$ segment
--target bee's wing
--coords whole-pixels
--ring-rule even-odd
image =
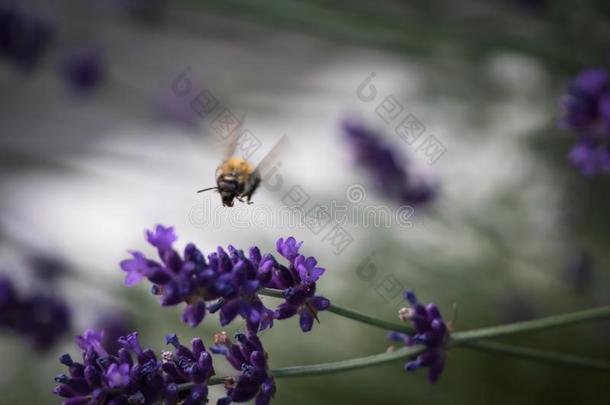
[[[240,135],[242,132],[246,118],[246,114],[244,112],[238,119],[238,124],[231,130],[227,129],[220,135],[222,139],[223,155],[223,161],[233,156],[234,156],[238,143]]]
[[[255,168],[254,171],[258,173],[260,176],[264,176],[271,167],[277,162],[281,152],[287,147],[288,143],[288,139],[287,135],[283,135],[275,144],[272,148],[258,164]]]

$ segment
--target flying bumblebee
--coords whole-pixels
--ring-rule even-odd
[[[246,204],[252,204],[251,198],[261,182],[261,170],[271,162],[276,156],[285,140],[286,136],[284,135],[260,163],[255,167],[245,159],[235,156],[235,151],[239,143],[238,136],[231,144],[230,151],[227,155],[227,158],[220,164],[216,170],[216,187],[210,187],[196,191],[199,193],[211,190],[217,190],[220,194],[223,206],[232,207],[235,199]]]

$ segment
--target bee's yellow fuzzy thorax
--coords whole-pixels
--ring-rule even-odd
[[[241,158],[231,157],[222,163],[221,168],[223,173],[234,173],[238,175],[246,175],[251,174],[254,170],[253,166],[245,160]]]

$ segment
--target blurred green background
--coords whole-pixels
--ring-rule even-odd
[[[570,77],[585,67],[607,63],[610,32],[610,4],[606,1],[354,1],[236,0],[214,1],[26,1],[21,7],[50,15],[58,30],[40,66],[27,74],[2,61],[0,68],[0,190],[0,270],[16,277],[24,290],[33,285],[26,256],[41,252],[61,260],[71,270],[53,289],[67,298],[74,310],[74,332],[44,354],[34,350],[17,335],[0,334],[0,404],[60,403],[51,393],[53,376],[63,371],[56,358],[65,351],[76,353],[71,337],[107,314],[127,314],[147,345],[160,351],[165,334],[174,331],[185,340],[200,335],[208,342],[220,326],[212,316],[194,331],[181,324],[177,308],[161,308],[144,284],[126,290],[118,264],[128,249],[146,249],[143,232],[157,223],[176,226],[181,247],[191,240],[207,253],[218,245],[257,246],[271,253],[277,238],[290,235],[305,241],[304,253],[316,256],[327,273],[317,288],[335,303],[395,321],[400,289],[413,288],[423,302],[435,301],[448,319],[457,303],[456,329],[462,330],[571,311],[609,303],[608,179],[582,177],[565,160],[574,135],[557,129],[558,98]],[[457,348],[449,353],[445,373],[436,385],[426,384],[424,371],[406,375],[400,363],[337,375],[279,380],[275,404],[515,404],[567,404],[603,401],[610,393],[609,376],[600,372],[557,367]],[[365,203],[399,209],[368,188],[366,175],[351,165],[349,152],[340,137],[339,121],[348,115],[359,115],[411,160],[416,170],[439,181],[440,195],[432,206],[415,209],[412,226],[366,227],[354,222],[344,225],[354,241],[340,253],[301,223],[287,224],[277,220],[285,192],[295,184],[306,190],[314,203],[352,205],[345,193],[353,183],[366,186]],[[215,194],[197,195],[194,190],[212,185],[222,150],[208,120],[166,98],[174,79],[187,69],[195,87],[209,90],[224,108],[247,117],[246,125],[264,145],[257,158],[285,133],[291,145],[280,157],[284,188],[276,193],[261,187],[254,207],[236,206],[230,218]],[[325,313],[310,334],[300,333],[296,319],[280,322],[262,335],[273,368],[346,359],[384,351],[388,344],[382,331]],[[366,103],[357,98],[357,88],[373,71],[375,87],[381,96],[392,95],[446,146],[446,153],[433,165],[400,140],[375,112],[378,102]],[[519,336],[505,341],[604,359],[610,358],[610,324],[599,323]],[[61,80],[57,66],[65,49],[82,45],[102,48],[108,74],[94,94],[72,94]],[[267,208],[274,219],[264,225],[244,226],[233,218],[251,218],[256,205]],[[592,259],[590,271],[576,280],[569,263],[583,253]],[[214,387],[212,400],[222,393]]]

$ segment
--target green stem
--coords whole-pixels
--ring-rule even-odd
[[[392,330],[404,332],[412,332],[412,328],[405,324],[399,324],[394,322],[386,321],[349,309],[331,304],[329,308],[326,309],[326,311],[334,313],[340,316],[378,327],[385,330]],[[260,291],[260,294],[277,298],[283,298],[282,291],[265,288]]]
[[[280,378],[291,377],[316,375],[327,374],[358,369],[387,363],[416,356],[425,350],[425,346],[417,345],[418,346],[405,347],[389,352],[363,357],[348,360],[304,366],[298,366],[276,369],[271,371],[274,377]]]
[[[409,358],[416,356],[425,350],[425,346],[404,347],[394,351],[353,359],[312,365],[287,367],[271,370],[271,374],[276,378],[286,378],[328,374],[347,371],[379,365]],[[534,360],[545,363],[558,364],[606,371],[610,371],[610,363],[606,362],[553,352],[543,351],[530,348],[518,347],[492,342],[464,342],[461,347],[504,354]],[[215,377],[211,378],[208,385],[222,384],[228,379],[236,377],[226,376],[228,377]],[[186,390],[192,388],[192,383],[179,384],[179,390]]]
[[[599,319],[610,318],[610,306],[604,306],[596,308],[526,321],[497,326],[489,327],[468,331],[452,333],[452,340],[454,344],[461,344],[462,342],[492,338],[521,333],[554,328]],[[387,330],[404,331],[413,331],[405,325],[395,322],[383,321],[356,311],[333,305],[327,310],[338,315]],[[281,292],[277,290],[263,289],[260,294],[275,297],[282,297]]]
[[[418,346],[405,347],[389,352],[383,353],[352,359],[334,362],[325,363],[303,366],[297,366],[274,369],[270,371],[271,375],[276,378],[283,378],[319,375],[348,371],[379,365],[409,358],[416,356],[425,350],[425,346],[417,345]],[[210,379],[208,385],[220,384],[233,377],[228,376],[226,377],[214,377]],[[179,390],[186,390],[192,388],[193,383],[185,383],[179,385]]]
[[[543,318],[497,326],[461,332],[456,332],[452,334],[452,338],[455,343],[499,337],[513,334],[543,330],[599,319],[610,318],[610,306],[604,306],[596,308]]]
[[[400,324],[393,322],[386,321],[379,319],[345,308],[341,307],[331,304],[327,310],[335,314],[374,326],[387,330],[393,330],[403,332],[412,332],[412,328],[405,324]]]
[[[586,310],[527,321],[461,332],[456,332],[451,335],[451,345],[525,358],[550,363],[604,370],[610,370],[610,363],[565,354],[490,342],[482,342],[478,340],[505,336],[520,333],[542,330],[610,317],[610,305]],[[412,332],[411,328],[403,324],[380,320],[361,313],[334,305],[327,310],[338,315],[383,329],[407,332]],[[281,291],[276,290],[264,289],[261,294],[274,297],[282,297]]]
[[[477,341],[486,338],[493,338],[518,333],[552,328],[597,319],[610,317],[610,306],[606,306],[588,310],[554,316],[523,322],[462,332],[452,333],[451,345],[519,357],[546,363],[566,365],[606,371],[610,371],[610,363],[565,354],[503,344],[495,342]],[[358,358],[333,362],[302,366],[297,366],[275,369],[270,372],[275,378],[286,378],[328,374],[347,371],[374,366],[414,357],[426,350],[426,346],[420,345],[402,348],[389,352]],[[351,310],[336,306],[331,306],[328,310],[338,315],[387,330],[401,330],[410,329],[397,323],[383,321]],[[283,294],[279,290],[263,289],[260,294],[268,296],[281,298]],[[235,377],[231,376],[211,378],[208,385],[221,384]],[[187,390],[193,387],[193,383],[179,384],[179,390]]]
[[[593,359],[585,358],[562,353],[548,351],[531,348],[510,345],[494,342],[484,341],[478,342],[464,342],[459,346],[464,348],[503,354],[507,355],[546,363],[601,370],[604,371],[610,371],[610,363]]]

